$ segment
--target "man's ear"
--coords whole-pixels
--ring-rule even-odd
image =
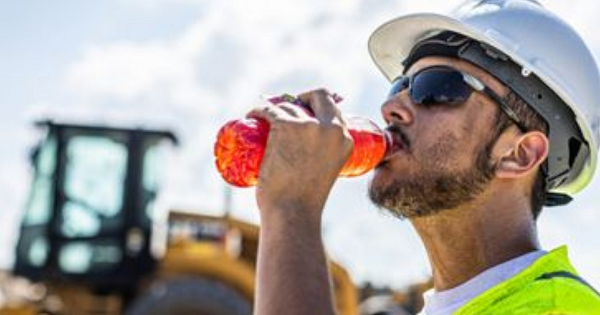
[[[532,172],[537,171],[539,166],[546,160],[549,150],[549,142],[547,136],[543,133],[539,131],[531,131],[521,135],[515,139],[511,148],[505,154],[500,157],[496,166],[496,176],[499,178],[514,178],[526,176]]]

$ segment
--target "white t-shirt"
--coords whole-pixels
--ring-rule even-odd
[[[424,293],[424,299],[425,305],[419,315],[450,315],[471,300],[492,287],[514,276],[529,266],[540,257],[547,253],[546,251],[538,250],[523,255],[495,266],[486,270],[462,284],[454,288],[439,292],[432,289]]]

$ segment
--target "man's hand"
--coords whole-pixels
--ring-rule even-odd
[[[261,226],[257,268],[257,291],[255,303],[255,314],[266,315],[284,314],[289,315],[334,315],[334,310],[327,264],[321,237],[321,217],[324,205],[332,186],[351,152],[353,144],[344,122],[329,93],[323,89],[300,95],[301,102],[309,105],[314,117],[297,105],[289,104],[268,105],[250,112],[249,116],[264,118],[270,123],[270,131],[265,154],[262,161],[256,193],[261,215]]]
[[[353,144],[340,113],[327,90],[316,90],[298,96],[303,103],[309,105],[314,117],[297,105],[288,103],[264,106],[251,112],[248,116],[264,118],[270,123],[270,132],[264,157],[262,161],[257,188],[257,201],[263,216],[270,216],[272,211],[286,211],[289,207],[312,211],[311,215],[319,217],[329,192],[341,169],[351,152]]]

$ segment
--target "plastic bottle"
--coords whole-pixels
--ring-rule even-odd
[[[251,118],[228,121],[219,131],[214,148],[217,169],[225,180],[232,185],[240,187],[248,187],[256,185],[260,166],[264,153],[269,130],[269,123],[263,119]],[[389,141],[383,131],[373,122],[366,118],[357,116],[350,116],[345,118],[349,132],[354,142],[354,148],[351,155],[343,166],[340,176],[347,177],[359,176],[373,169],[383,158],[386,152]],[[283,102],[289,102],[304,106],[295,98],[288,94],[268,99],[271,103],[276,104]],[[339,102],[341,98],[334,96],[334,101]]]

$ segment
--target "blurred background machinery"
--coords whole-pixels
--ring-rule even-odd
[[[57,315],[119,314],[134,315],[181,315],[192,314],[215,315],[251,315],[254,292],[255,266],[258,243],[258,226],[238,220],[228,215],[210,216],[184,211],[171,210],[166,217],[157,216],[156,205],[164,154],[170,144],[177,144],[177,137],[170,131],[70,124],[43,121],[36,124],[45,130],[43,137],[31,152],[31,163],[34,173],[16,250],[16,263],[12,272],[0,274],[0,315],[50,314]],[[421,306],[420,294],[430,285],[412,286],[405,293],[366,287],[358,289],[342,266],[331,261],[330,266],[337,309],[341,315],[414,314]]]

